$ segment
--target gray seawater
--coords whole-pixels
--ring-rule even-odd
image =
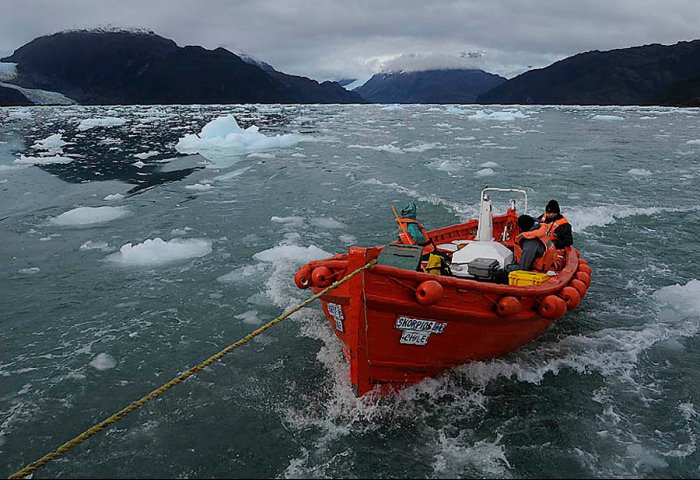
[[[317,306],[304,310],[38,472],[33,477],[291,477],[678,478],[699,477],[700,393],[700,109],[559,107],[247,105],[243,106],[67,107],[0,110],[0,475],[8,475],[308,297],[292,283],[294,271],[311,258],[391,241],[396,227],[389,205],[416,201],[420,219],[430,229],[475,217],[483,186],[527,189],[533,215],[551,198],[557,198],[574,227],[575,243],[594,270],[592,287],[582,304],[530,345],[501,359],[468,364],[386,399],[357,400],[352,394],[341,349]],[[262,135],[294,134],[299,142],[287,147],[243,153],[232,147],[213,149],[204,156],[184,156],[173,148],[180,138],[229,113],[244,127],[257,124]],[[64,164],[28,165],[14,163],[22,157],[42,158],[34,142],[62,133]],[[77,129],[82,119],[120,117],[122,125]]]

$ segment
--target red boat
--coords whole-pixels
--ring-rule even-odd
[[[516,203],[513,199],[505,214],[494,216],[488,193],[492,191],[518,192],[525,194],[525,212],[528,198],[523,190],[485,189],[482,193],[479,219],[426,232],[437,248],[451,257],[454,276],[429,274],[406,265],[420,257],[422,248],[394,244],[369,248],[350,247],[348,253],[305,264],[294,276],[298,288],[311,288],[316,294],[374,259],[377,263],[321,297],[322,308],[334,331],[343,344],[343,351],[350,364],[350,380],[358,397],[375,389],[384,394],[471,361],[487,360],[507,354],[532,341],[569,310],[576,308],[590,285],[591,268],[576,248],[568,247],[563,251],[565,261],[562,268],[544,273],[524,272],[509,285],[497,283],[491,278],[484,279],[472,266],[483,264],[484,260],[497,261],[499,269],[512,262],[515,238],[518,233]]]

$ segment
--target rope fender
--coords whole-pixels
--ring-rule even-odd
[[[46,464],[79,445],[92,436],[120,420],[130,413],[144,405],[208,366],[224,357],[228,353],[245,344],[268,329],[300,310],[322,296],[338,287],[359,273],[376,265],[376,260],[372,260],[308,299],[289,310],[237,341],[195,366],[139,399],[133,402],[123,409],[91,427],[79,435],[61,445],[56,449],[33,462],[8,477],[10,479],[24,478]]]

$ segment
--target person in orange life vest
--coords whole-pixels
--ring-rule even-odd
[[[401,217],[396,219],[398,223],[397,234],[400,243],[407,244],[420,245],[424,246],[423,255],[428,254],[434,250],[434,246],[421,223],[416,220],[417,214],[417,209],[415,203],[408,203],[401,209]]]
[[[553,242],[556,249],[563,249],[573,244],[573,237],[571,224],[568,221],[561,213],[559,203],[555,200],[550,200],[545,207],[545,213],[538,219],[548,238]]]
[[[540,228],[540,223],[536,221],[533,217],[523,214],[518,217],[518,227],[521,233],[517,236],[515,240],[523,250],[517,263],[506,266],[505,271],[507,273],[518,270],[531,270],[536,259],[542,257],[545,253],[547,249],[547,239],[543,236],[544,230]]]

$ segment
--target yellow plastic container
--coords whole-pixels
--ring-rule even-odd
[[[531,271],[515,270],[517,271],[510,272],[508,277],[509,285],[522,286],[529,286],[538,285],[548,280],[550,277],[545,273]]]

